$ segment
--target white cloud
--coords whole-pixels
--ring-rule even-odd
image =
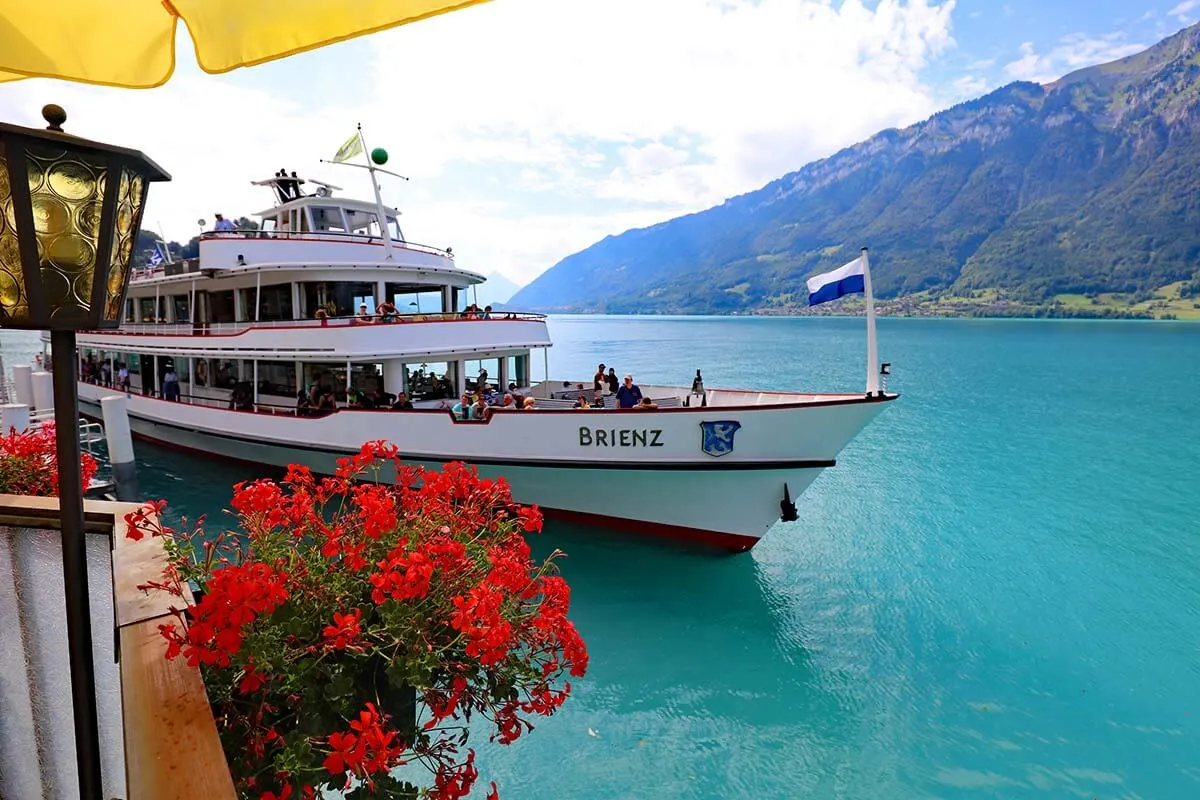
[[[1116,60],[1144,50],[1147,45],[1125,42],[1125,34],[1119,32],[1098,36],[1075,33],[1062,37],[1054,48],[1046,54],[1038,54],[1032,42],[1023,42],[1019,48],[1020,58],[1005,64],[1004,71],[1011,78],[1042,83],[1050,83],[1070,72],[1090,66]]]
[[[1182,23],[1189,24],[1193,21],[1189,13],[1200,7],[1200,0],[1184,0],[1167,12],[1168,16],[1172,16],[1178,18]]]
[[[496,269],[521,282],[606,235],[720,202],[890,126],[908,124],[936,111],[936,93],[921,80],[924,67],[950,47],[953,0],[722,0],[505,0],[429,20],[325,51],[223,76],[208,76],[186,67],[163,89],[129,92],[35,81],[0,86],[0,118],[33,124],[42,102],[58,102],[69,110],[69,131],[142,149],[174,174],[174,183],[154,187],[145,227],[163,226],[171,239],[194,235],[194,220],[214,213],[243,214],[267,206],[267,194],[247,183],[286,167],[332,181],[361,196],[370,191],[356,171],[321,165],[361,120],[371,145],[388,147],[395,170],[412,177],[411,183],[385,182],[386,200],[404,209],[406,230],[414,240],[453,245],[463,264],[487,273]],[[180,38],[180,59],[190,58],[190,40]]]
[[[988,89],[991,84],[987,79],[978,76],[968,75],[957,79],[951,84],[956,95],[961,99],[973,98],[982,94]]]

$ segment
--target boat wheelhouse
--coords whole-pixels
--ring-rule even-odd
[[[578,384],[531,377],[531,362],[540,356],[547,365],[551,339],[543,315],[466,309],[482,275],[459,267],[451,250],[407,241],[394,208],[335,196],[336,186],[279,175],[263,182],[276,193],[276,205],[260,213],[258,228],[213,230],[201,235],[198,259],[163,262],[135,272],[131,280],[121,329],[79,335],[82,413],[99,418],[104,397],[125,394],[133,434],[169,447],[274,467],[299,462],[325,473],[368,440],[385,439],[397,444],[405,460],[433,468],[452,461],[470,462],[486,477],[505,477],[517,499],[570,519],[710,543],[745,551],[781,517],[794,517],[793,502],[895,394],[802,394],[640,384],[655,409],[618,409],[610,394],[603,408],[577,409]],[[463,394],[497,390],[534,398],[532,411],[496,405],[481,419],[463,419],[451,409]],[[411,399],[412,407],[392,408],[401,392]],[[313,183],[318,190],[306,195],[298,186]]]

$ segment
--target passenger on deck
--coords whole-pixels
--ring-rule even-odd
[[[361,304],[359,308],[359,312],[354,319],[358,322],[362,322],[369,323],[373,321],[373,317],[368,313],[366,304]]]
[[[605,364],[601,363],[598,367],[598,369],[593,378],[593,391],[598,392],[603,391],[607,385],[605,373]]]
[[[180,397],[180,390],[177,375],[173,368],[168,368],[163,378],[163,398],[169,401],[178,402]]]
[[[490,418],[491,410],[484,399],[481,397],[476,399],[475,403],[472,408],[472,419],[479,421],[485,421]]]
[[[492,309],[492,305],[486,305],[481,316],[482,319],[491,319]]]
[[[602,391],[596,391],[594,394],[591,406],[593,408],[605,408],[604,397]]]
[[[591,408],[586,398],[582,394],[577,397],[573,406],[574,409],[586,409]]]
[[[635,407],[643,398],[641,390],[633,381],[633,376],[628,374],[624,376],[623,385],[616,390],[616,399],[619,408],[626,409]]]
[[[409,399],[406,393],[402,391],[397,396],[396,400],[391,407],[392,410],[413,410],[414,408],[413,403]]]
[[[382,322],[387,323],[394,322],[398,316],[398,311],[394,304],[388,301],[384,301],[377,306],[376,312],[380,317]]]
[[[654,410],[658,409],[657,403],[656,405],[650,397],[643,397],[640,403],[634,407],[638,410]]]
[[[235,226],[233,222],[224,218],[222,214],[216,212],[215,217],[214,231],[221,232],[231,232],[235,231]]]
[[[463,421],[471,419],[472,415],[473,400],[471,394],[464,394],[459,403],[455,404],[451,409],[456,418]]]
[[[615,369],[610,367],[605,378],[608,394],[615,394],[618,390],[619,386],[619,382],[615,372]]]

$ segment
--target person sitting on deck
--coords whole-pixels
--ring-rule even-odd
[[[385,301],[377,306],[376,312],[380,317],[382,322],[387,323],[394,322],[397,318],[399,312],[393,303]]]
[[[638,404],[643,398],[641,390],[633,381],[632,375],[628,374],[624,376],[624,383],[616,391],[616,399],[619,408],[625,409],[632,408]]]
[[[586,409],[591,408],[586,398],[581,393],[574,402],[573,409]]]
[[[464,394],[459,403],[455,404],[451,409],[456,418],[462,421],[468,420],[472,418],[472,414],[473,400],[471,394]]]
[[[491,410],[483,397],[478,397],[471,410],[473,419],[477,421],[487,421],[491,414]]]
[[[658,409],[657,403],[656,405],[650,397],[643,397],[640,403],[634,408],[638,410],[654,410]]]
[[[391,407],[392,410],[413,410],[414,408],[413,403],[409,399],[406,393],[402,391],[397,396],[396,400]]]
[[[355,318],[356,322],[365,323],[369,323],[373,321],[372,316],[368,313],[366,304],[360,304],[359,311]]]

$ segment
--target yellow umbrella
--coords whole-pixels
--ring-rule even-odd
[[[222,73],[244,66],[251,66],[473,5],[487,0],[297,0],[273,3],[225,0],[22,0],[5,3],[0,12],[0,82],[41,77],[128,88],[150,88],[164,84],[173,73],[176,22],[182,19],[190,31],[200,67],[208,73]]]

